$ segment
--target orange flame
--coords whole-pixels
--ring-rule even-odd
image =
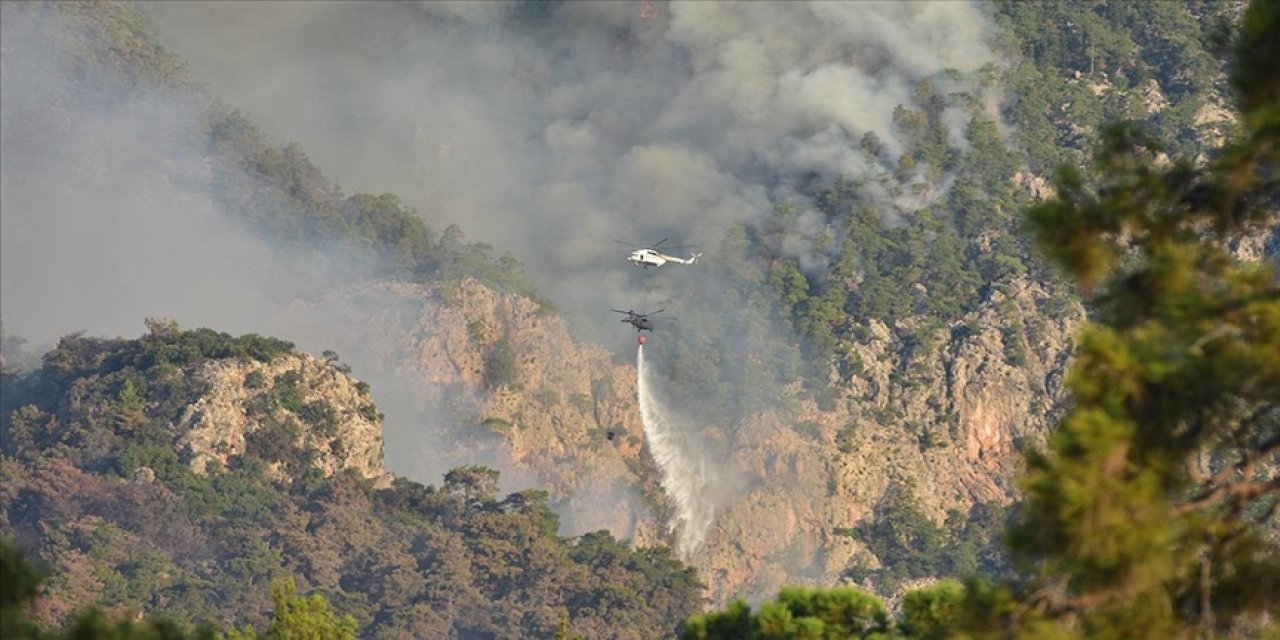
[[[639,15],[640,19],[651,19],[657,15],[657,8],[653,6],[649,0],[644,0],[642,9]]]

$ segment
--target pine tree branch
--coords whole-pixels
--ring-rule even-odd
[[[1213,623],[1212,602],[1212,575],[1209,553],[1203,553],[1200,562],[1199,597],[1199,618],[1198,625],[1202,636],[1208,637],[1208,632],[1212,627]]]
[[[1230,500],[1235,506],[1235,510],[1239,511],[1244,504],[1268,493],[1280,490],[1280,476],[1264,481],[1244,481],[1217,485],[1210,490],[1174,508],[1171,514],[1177,517],[1208,507],[1224,499]]]
[[[1188,466],[1189,473],[1202,488],[1199,494],[1174,508],[1173,515],[1178,516],[1203,508],[1219,500],[1229,493],[1239,500],[1241,488],[1259,484],[1255,482],[1227,483],[1229,479],[1237,475],[1246,478],[1251,477],[1258,462],[1270,455],[1280,450],[1280,432],[1252,446],[1236,464],[1225,467],[1208,479],[1193,465]],[[1254,411],[1250,416],[1241,422],[1242,430],[1259,422],[1280,406],[1280,403],[1269,403]],[[1265,486],[1276,483],[1275,478],[1270,482],[1259,483]],[[1251,500],[1261,494],[1247,496],[1246,501]],[[1261,493],[1265,493],[1276,489],[1272,488]]]
[[[1108,601],[1124,597],[1129,595],[1130,590],[1121,586],[1117,586],[1060,601],[1054,608],[1061,612],[1081,612]]]

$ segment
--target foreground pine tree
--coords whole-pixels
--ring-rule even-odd
[[[1020,602],[987,609],[988,620],[1005,631],[1098,638],[1250,637],[1277,632],[1280,584],[1276,513],[1280,482],[1280,271],[1275,261],[1244,262],[1231,254],[1234,242],[1275,229],[1280,202],[1280,4],[1267,0],[1250,6],[1238,36],[1232,78],[1241,114],[1241,136],[1207,163],[1157,161],[1158,146],[1134,128],[1119,124],[1104,132],[1092,182],[1067,169],[1057,179],[1058,199],[1030,211],[1030,224],[1039,242],[1077,281],[1093,309],[1092,321],[1082,332],[1071,379],[1072,404],[1045,451],[1029,456],[1021,521],[1013,530],[1012,547],[1035,580]]]

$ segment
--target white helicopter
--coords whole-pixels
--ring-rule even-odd
[[[627,260],[637,267],[642,267],[646,269],[650,267],[658,267],[670,262],[688,265],[694,264],[702,253],[691,253],[690,257],[686,259],[662,253],[656,249],[669,239],[665,238],[660,241],[646,247],[635,249],[628,255]],[[697,245],[680,245],[670,247],[670,249],[692,247]],[[638,246],[615,239],[618,243],[634,247]]]

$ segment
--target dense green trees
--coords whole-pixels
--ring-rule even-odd
[[[851,588],[821,590],[799,587],[783,588],[776,600],[764,604],[754,613],[743,601],[733,601],[725,611],[708,613],[690,618],[682,636],[688,640],[736,639],[749,640],[761,639],[808,638],[816,640],[870,637],[888,637],[890,627],[888,617],[881,602],[873,596]]]
[[[15,640],[29,640],[68,638],[104,640],[118,639],[145,640],[182,640],[189,638],[212,640],[223,637],[207,625],[191,634],[170,621],[161,619],[112,620],[99,609],[91,608],[78,614],[60,631],[49,631],[41,628],[30,619],[30,612],[38,606],[43,579],[38,570],[28,562],[21,551],[6,537],[0,540],[0,636]],[[326,598],[318,595],[305,597],[298,594],[293,579],[274,582],[271,586],[273,613],[264,638],[283,640],[331,639],[343,640],[356,638],[356,621],[352,616],[336,616]],[[231,629],[225,636],[228,640],[250,640],[259,637],[251,626],[244,630]]]
[[[1088,164],[1088,142],[1102,123],[1116,120],[1147,119],[1174,150],[1189,157],[1203,150],[1205,144],[1193,124],[1195,111],[1225,89],[1218,78],[1219,62],[1209,38],[1231,11],[1230,3],[1158,2],[1153,3],[1060,1],[1040,3],[998,2],[997,17],[1004,30],[1006,52],[1015,56],[1009,75],[1007,118],[1016,128],[1011,135],[1027,153],[1031,170],[1046,174],[1061,163]],[[1149,90],[1152,79],[1157,82],[1167,107]]]
[[[898,620],[891,619],[882,603],[872,595],[847,587],[820,589],[797,587],[784,588],[776,600],[766,602],[754,611],[741,599],[733,602],[724,610],[691,617],[681,636],[687,640],[775,640],[790,639],[835,640],[900,638],[904,640],[935,640],[954,636],[964,603],[964,589],[958,582],[942,581],[930,587],[909,592],[903,599]]]
[[[294,579],[272,583],[271,594],[274,608],[271,623],[262,637],[268,640],[356,640],[357,623],[351,615],[341,616],[334,613],[328,601],[318,594],[307,597],[298,595]],[[255,630],[251,627],[245,631],[233,630],[227,634],[227,640],[254,640],[258,637]]]
[[[916,109],[899,106],[893,120],[905,148],[895,175],[841,181],[807,194],[830,226],[834,241],[825,251],[831,266],[824,272],[802,270],[798,260],[783,253],[781,240],[798,212],[795,203],[783,203],[755,234],[748,234],[749,252],[770,262],[767,281],[786,314],[782,318],[808,339],[809,355],[825,361],[841,358],[840,342],[854,338],[849,331],[875,318],[892,327],[897,319],[915,315],[951,322],[979,305],[988,285],[1026,274],[1051,284],[1062,284],[1057,270],[1033,250],[1017,213],[1032,202],[1014,189],[1014,175],[1023,170],[1022,180],[1049,173],[1059,164],[1087,165],[1093,140],[1103,123],[1120,119],[1144,120],[1165,149],[1191,158],[1212,148],[1213,138],[1196,118],[1197,109],[1215,104],[1226,90],[1211,38],[1230,11],[1225,5],[1194,3],[1000,2],[993,7],[1000,33],[998,46],[1012,63],[1008,70],[985,69],[975,91],[945,93],[946,78],[927,78],[915,88]],[[985,107],[981,90],[998,81],[1007,99],[1003,107],[1004,133]],[[960,110],[966,117],[963,148],[948,144],[946,109]],[[878,157],[879,140],[869,137],[862,145],[872,158]],[[1071,297],[1068,287],[1054,287],[1056,296]],[[917,173],[927,176],[924,184],[914,181]]]
[[[880,568],[872,570],[862,559],[856,559],[844,575],[857,584],[869,579],[878,593],[894,593],[904,581],[939,576],[982,576],[995,578],[1009,571],[1007,554],[1001,548],[1003,541],[1004,509],[996,504],[977,504],[967,513],[956,510],[949,513],[942,527],[936,524],[922,511],[909,485],[895,485],[888,489],[870,518],[851,530],[840,531],[861,541],[879,562]]]

